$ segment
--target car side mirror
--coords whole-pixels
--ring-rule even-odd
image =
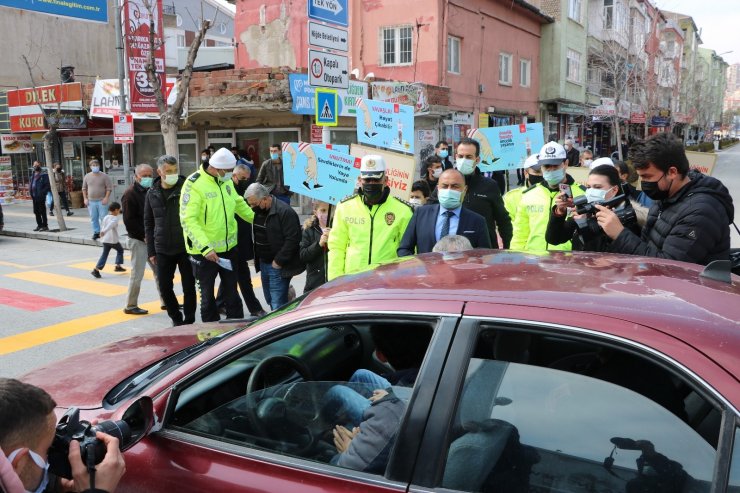
[[[137,443],[145,436],[149,433],[153,426],[154,420],[153,402],[150,396],[143,396],[132,403],[125,411],[121,419],[127,423],[131,430],[131,438],[126,444],[122,451],[127,450]]]

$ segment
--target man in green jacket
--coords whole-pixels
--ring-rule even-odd
[[[361,185],[356,194],[344,200],[337,205],[328,242],[328,280],[347,274],[367,269],[381,262],[397,259],[396,252],[407,226],[413,214],[413,205],[389,195],[391,190],[387,185],[386,164],[382,156],[376,155],[367,155],[361,159],[360,177]]]
[[[510,248],[514,250],[540,251],[551,250],[571,250],[571,242],[555,245],[548,244],[545,239],[547,227],[556,196],[560,193],[560,184],[569,185],[574,198],[584,194],[583,190],[566,171],[568,166],[567,161],[567,153],[562,145],[555,142],[548,142],[543,147],[538,156],[538,163],[541,167],[544,180],[537,185],[524,190],[516,210],[516,215],[513,224],[513,235]]]
[[[194,273],[199,285],[201,297],[201,318],[203,322],[216,321],[220,319],[215,300],[214,288],[216,275],[220,276],[222,288],[224,295],[227,318],[243,318],[243,305],[236,291],[237,279],[233,263],[237,261],[236,252],[238,239],[235,213],[249,223],[253,223],[254,213],[244,200],[235,190],[232,175],[236,160],[228,148],[221,148],[210,157],[207,168],[203,167],[186,179],[180,199],[180,220],[182,224],[186,248],[194,267]]]

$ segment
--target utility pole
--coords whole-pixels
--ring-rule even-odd
[[[127,110],[126,100],[125,71],[125,62],[122,23],[123,13],[122,0],[116,0],[116,14],[115,25],[117,42],[116,43],[120,101],[120,114],[125,114]],[[129,144],[122,144],[122,153],[123,169],[125,182],[125,186],[128,187],[130,178]]]

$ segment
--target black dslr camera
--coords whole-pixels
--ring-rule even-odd
[[[576,214],[585,216],[585,220],[576,221],[581,233],[587,235],[596,235],[601,233],[601,229],[595,216],[598,210],[595,206],[600,205],[606,207],[614,207],[625,201],[630,204],[624,193],[606,201],[588,202],[586,195],[581,195],[573,200]],[[623,226],[627,228],[633,226],[637,221],[634,209],[631,207],[626,207],[621,209],[615,209],[614,211]]]
[[[101,462],[106,455],[106,445],[96,437],[96,432],[102,432],[118,438],[121,450],[127,448],[132,436],[131,429],[125,421],[119,420],[109,420],[101,422],[94,426],[86,421],[79,421],[79,408],[73,407],[66,412],[57,425],[54,439],[48,453],[49,471],[57,476],[72,479],[71,466],[68,459],[69,447],[72,440],[80,442],[81,459],[89,469]]]

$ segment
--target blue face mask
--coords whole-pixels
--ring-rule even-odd
[[[97,173],[100,172],[100,167],[98,166],[93,166],[92,165],[91,170],[93,173]]]
[[[562,166],[561,168],[554,170],[550,171],[546,170],[543,171],[543,177],[550,187],[554,187],[563,181],[566,175],[565,170]]]
[[[219,178],[222,182],[226,183],[232,180],[233,172],[226,172],[223,176],[219,176]]]
[[[441,207],[448,210],[452,210],[456,209],[461,206],[462,202],[462,192],[456,190],[450,189],[438,189],[438,200]]]
[[[277,153],[271,153],[270,156],[272,160],[278,160],[279,158],[279,154]]]
[[[43,470],[43,475],[39,484],[35,490],[33,490],[33,493],[39,493],[45,490],[49,482],[49,477],[48,470],[49,466],[40,455],[33,451],[29,449],[28,452],[31,458],[36,465]],[[17,456],[21,449],[17,449],[7,456],[8,461],[11,462]]]
[[[447,149],[442,150],[438,151],[438,156],[442,159],[444,159],[448,157],[449,155],[449,153]]]
[[[151,177],[142,177],[140,181],[140,185],[144,188],[149,188],[151,187],[153,182],[153,178]]]

